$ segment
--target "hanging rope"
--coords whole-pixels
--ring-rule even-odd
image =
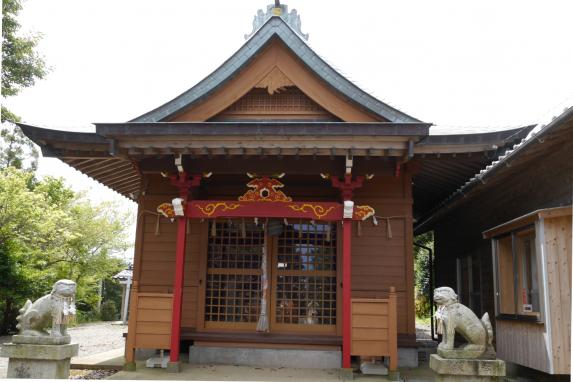
[[[147,214],[156,216],[155,235],[158,236],[160,235],[160,219],[162,215],[153,211],[145,210],[141,212],[138,217],[138,222],[143,216],[143,215]]]
[[[211,237],[216,237],[216,219],[213,219],[211,227]]]
[[[404,215],[400,216],[379,216],[375,215],[377,216],[373,216],[373,223],[376,227],[378,224],[378,220],[382,220],[385,221],[386,229],[387,239],[392,239],[393,235],[391,225],[391,220],[394,219],[405,219],[409,217]]]
[[[267,236],[265,233],[264,237],[262,249],[261,274],[261,298],[260,313],[257,325],[256,332],[269,332],[269,322],[267,314],[267,297],[268,287],[267,264]],[[267,224],[268,220],[267,218],[265,225]]]
[[[246,225],[245,220],[246,219],[242,218],[241,225],[241,235],[243,239],[246,239],[247,235],[246,234]]]

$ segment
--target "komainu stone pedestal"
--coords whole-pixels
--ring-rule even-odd
[[[498,359],[446,359],[436,354],[432,354],[430,358],[430,367],[436,374],[435,382],[460,382],[462,381],[469,382],[500,381],[506,374],[505,362]]]
[[[2,345],[1,356],[9,358],[8,367],[7,378],[24,378],[47,379],[69,379],[70,359],[78,354],[78,344],[49,345],[35,344],[8,343]]]

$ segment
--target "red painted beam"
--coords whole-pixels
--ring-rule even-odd
[[[241,201],[219,200],[203,200],[199,201],[193,201],[187,204],[186,212],[186,216],[190,218],[209,218],[232,217],[285,218],[292,218],[311,219],[327,221],[338,221],[342,220],[343,208],[341,203],[327,202],[261,202]]]
[[[235,217],[262,218],[282,218],[307,219],[325,221],[341,221],[343,217],[343,205],[339,203],[329,202],[300,201],[290,202],[262,202],[219,200],[196,200],[188,203],[186,208],[185,215],[189,218],[231,218]],[[374,210],[370,207],[366,206],[355,206],[354,211],[353,220],[362,220],[374,214]]]
[[[342,333],[343,337],[342,356],[342,368],[351,368],[351,285],[351,249],[352,227],[352,220],[346,219],[343,222],[343,258],[342,264],[343,268],[342,273],[342,303],[343,307],[342,318]]]

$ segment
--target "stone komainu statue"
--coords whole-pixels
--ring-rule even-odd
[[[70,280],[58,280],[54,285],[50,294],[44,296],[33,302],[28,299],[24,306],[19,312],[17,328],[20,334],[13,337],[14,342],[29,342],[30,337],[52,337],[59,343],[69,343],[69,336],[67,333],[67,325],[75,314],[75,307],[74,300],[76,289],[76,283]],[[44,329],[51,327],[49,333]]]
[[[441,287],[434,290],[434,301],[438,307],[435,316],[438,325],[437,332],[442,335],[442,341],[438,346],[437,353],[444,358],[495,358],[495,352],[492,345],[493,337],[493,332],[491,323],[487,311],[480,321],[473,311],[464,305],[458,302],[458,298],[452,288],[446,287]],[[460,348],[454,348],[454,341],[456,332],[466,339],[468,343]]]

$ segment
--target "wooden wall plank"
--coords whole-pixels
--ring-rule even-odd
[[[135,342],[135,347],[142,349],[170,349],[170,335],[154,334],[137,334]]]
[[[503,360],[534,368],[545,372],[549,372],[549,361],[547,351],[547,347],[544,338],[545,326],[539,324],[520,321],[500,320],[496,320],[496,335],[497,357]]]
[[[374,354],[387,354],[389,351],[388,341],[371,341],[353,340],[351,343],[351,352],[353,355],[364,356],[371,356]]]
[[[571,216],[544,219],[544,232],[548,280],[548,287],[550,298],[549,305],[550,317],[547,323],[551,325],[552,356],[554,373],[559,374],[570,374],[571,333]]]

